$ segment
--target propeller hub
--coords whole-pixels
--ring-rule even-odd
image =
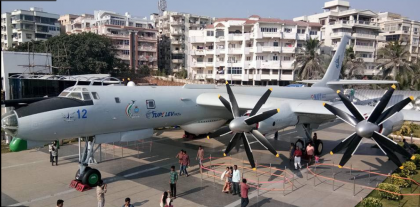
[[[364,120],[360,122],[356,125],[356,133],[361,137],[370,138],[375,131],[379,131],[379,126],[373,123],[366,121],[368,120]]]
[[[229,127],[232,132],[237,133],[248,132],[252,130],[252,126],[247,125],[244,120],[249,117],[239,117],[234,119],[230,122]]]

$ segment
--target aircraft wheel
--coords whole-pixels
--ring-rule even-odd
[[[85,184],[89,185],[91,187],[96,187],[98,183],[101,179],[101,175],[99,171],[96,169],[90,169],[86,171],[85,172],[82,178],[82,183]]]
[[[81,169],[77,170],[75,177],[75,180],[80,180],[81,182],[83,175],[80,175],[80,170]],[[85,173],[92,168],[89,167],[86,167],[85,169]]]
[[[300,139],[298,139],[295,144],[295,148],[297,145],[301,150],[305,149],[304,144],[304,142]]]
[[[315,149],[316,150],[315,153],[317,155],[321,155],[323,150],[323,142],[321,140],[317,140],[317,141]]]

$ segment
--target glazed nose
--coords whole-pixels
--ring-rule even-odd
[[[15,111],[13,110],[14,111],[10,111],[3,115],[1,121],[1,126],[6,132],[8,134],[12,136],[14,136],[17,134],[18,128],[18,120]]]

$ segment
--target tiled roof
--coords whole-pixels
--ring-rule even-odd
[[[223,24],[219,23],[214,27],[225,27]]]
[[[251,15],[250,18],[262,18],[258,15]]]
[[[277,18],[261,18],[261,17],[257,15],[253,15],[249,18],[260,18],[257,20],[253,20],[245,18],[219,18],[215,20],[215,24],[217,22],[236,21],[245,21],[244,24],[245,25],[252,25],[258,22],[261,23],[275,23],[289,25],[308,26],[319,27],[323,26],[319,23],[310,22],[298,21],[288,20],[284,20]],[[217,27],[221,24],[218,24],[214,27]],[[220,27],[224,27],[223,25]]]
[[[213,29],[214,27],[214,25],[212,23],[211,25],[207,25],[206,28],[207,29]]]
[[[236,21],[234,20],[238,21],[242,21],[240,20],[245,21],[249,19],[245,18],[218,18],[214,21],[216,22],[229,21]]]

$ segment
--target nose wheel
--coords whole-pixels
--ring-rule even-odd
[[[79,169],[76,173],[75,176],[75,180],[79,181],[83,184],[87,185],[91,187],[96,187],[101,179],[101,174],[99,170],[89,167],[88,165],[92,163],[97,163],[95,159],[94,160],[94,155],[96,151],[100,146],[100,145],[94,149],[95,142],[95,138],[94,137],[92,141],[88,141],[86,138],[86,142],[85,147],[83,151],[83,154],[79,163]]]

